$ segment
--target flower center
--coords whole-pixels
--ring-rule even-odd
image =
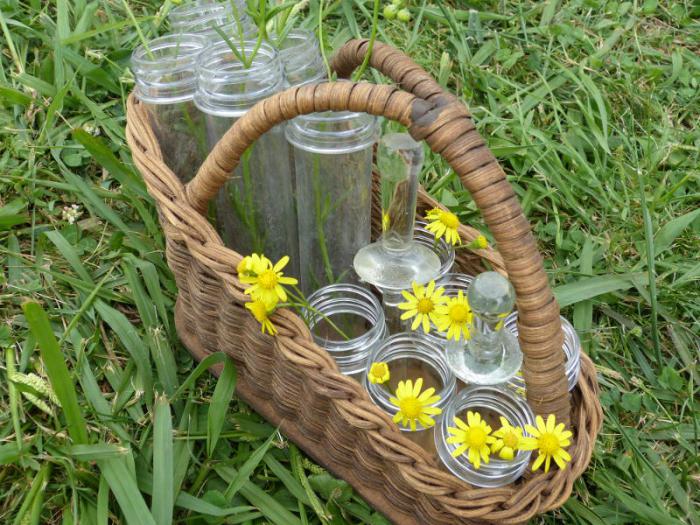
[[[417,306],[417,311],[422,314],[427,314],[433,311],[434,307],[433,301],[429,298],[423,298],[418,301]]]
[[[517,446],[519,442],[518,435],[513,432],[507,432],[503,437],[503,442],[506,447],[513,448],[517,447]]]
[[[466,437],[465,441],[469,446],[470,448],[481,449],[486,443],[487,433],[480,427],[470,427],[466,432]]]
[[[470,311],[468,307],[462,304],[455,304],[450,308],[449,312],[449,316],[452,321],[460,324],[464,323],[468,321],[470,316]]]
[[[551,433],[544,433],[539,437],[538,443],[540,451],[546,454],[551,455],[555,453],[560,449],[560,445],[559,441],[555,435]]]
[[[384,363],[377,363],[379,364],[374,364],[371,369],[372,374],[375,376],[379,377],[383,377],[387,372],[387,365]]]
[[[266,270],[258,275],[258,284],[261,288],[266,289],[274,289],[278,282],[278,277],[276,273],[272,270]]]
[[[440,217],[440,221],[448,228],[452,228],[453,229],[459,227],[459,221],[458,217],[454,214],[450,212],[443,212]]]
[[[399,404],[399,408],[406,418],[411,419],[416,419],[421,414],[422,408],[422,404],[415,396],[411,396],[402,399]]]

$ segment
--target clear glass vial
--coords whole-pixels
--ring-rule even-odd
[[[385,302],[393,305],[393,299],[401,297],[400,291],[410,288],[413,281],[423,285],[436,276],[441,268],[438,256],[431,250],[413,239],[418,185],[418,176],[422,168],[424,155],[422,144],[417,142],[407,133],[390,133],[383,136],[377,148],[377,163],[380,173],[380,196],[382,208],[382,235],[380,240],[364,247],[356,254],[354,261],[355,270],[362,280],[375,286],[385,294]],[[392,295],[391,300],[387,300],[387,295]]]
[[[285,73],[286,82],[288,87],[323,81],[327,77],[327,73],[320,50],[318,40],[313,32],[295,29],[275,40],[274,45],[278,49]]]
[[[169,35],[157,38],[135,49],[131,57],[131,66],[135,79],[135,95],[146,107],[165,162],[182,181],[186,182],[192,178],[208,153],[203,115],[196,107],[193,100],[196,89],[196,65],[198,56],[207,45],[207,40],[201,36],[185,33],[176,35]]]
[[[366,372],[363,381],[372,401],[392,417],[398,412],[398,407],[390,402],[390,398],[394,397],[399,381],[413,380],[414,384],[418,378],[424,378],[422,391],[432,387],[441,399],[432,406],[443,408],[454,394],[456,386],[456,380],[446,360],[444,350],[428,338],[416,333],[399,333],[386,338],[382,344],[371,353],[367,362]],[[404,435],[420,445],[431,453],[435,453],[433,432],[435,427],[425,428],[419,422],[414,432],[408,427],[399,426]],[[366,377],[373,362],[383,362],[388,364],[390,371],[390,380],[383,384],[371,384]],[[436,426],[442,416],[435,416]]]
[[[212,42],[222,40],[215,27],[220,29],[230,38],[236,42],[242,37],[249,38],[256,34],[256,29],[246,12],[246,2],[242,0],[219,2],[197,0],[192,3],[183,4],[172,9],[168,14],[171,30],[174,34],[184,32],[200,34]]]
[[[478,412],[494,432],[501,427],[500,416],[504,417],[512,426],[534,425],[534,414],[525,401],[509,389],[499,386],[471,386],[462,390],[447,404],[435,432],[435,443],[440,459],[447,469],[462,480],[475,486],[491,488],[503,486],[513,482],[522,476],[529,462],[531,452],[519,450],[512,460],[502,460],[495,454],[490,454],[489,463],[482,462],[478,470],[468,460],[467,452],[455,458],[451,454],[460,445],[448,443],[446,438],[451,437],[447,427],[456,427],[454,420],[456,416],[467,422],[467,411]],[[530,436],[525,431],[523,436]]]
[[[386,327],[383,310],[380,303],[374,295],[366,289],[352,284],[333,284],[322,288],[310,295],[307,300],[309,304],[307,308],[302,309],[302,316],[307,323],[315,342],[321,347],[327,350],[336,361],[341,372],[360,380],[365,370],[368,357],[386,337]]]
[[[578,381],[580,370],[581,342],[577,333],[572,324],[565,318],[561,315],[561,324],[564,335],[563,350],[565,354],[565,371],[568,383],[569,392],[574,389]],[[517,323],[518,317],[517,310],[508,316],[504,322],[504,329],[509,331],[516,337],[518,337],[518,330]],[[519,394],[525,396],[526,390],[526,386],[521,372],[508,381],[508,385],[515,389]]]
[[[298,242],[293,180],[289,154],[283,126],[276,126],[258,139],[243,155],[239,165],[217,198],[217,225],[225,243],[242,254],[263,253],[274,262],[287,254],[291,260],[285,274],[298,275]],[[198,85],[194,103],[205,114],[207,143],[210,150],[236,121],[258,102],[280,91],[285,83],[277,51],[268,44],[263,44],[256,50],[257,44],[253,41],[245,41],[239,50],[247,56],[254,54],[250,67],[246,67],[224,42],[212,45],[201,54],[198,65]]]
[[[370,242],[371,231],[372,161],[372,147],[377,137],[377,119],[364,113],[338,112],[326,112],[297,117],[287,125],[286,136],[293,149],[297,204],[298,231],[303,233],[299,239],[301,288],[307,294],[323,285],[357,280],[351,265],[356,252]]]

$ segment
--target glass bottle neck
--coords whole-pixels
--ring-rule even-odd
[[[198,82],[195,97],[195,103],[200,110],[211,115],[238,118],[258,102],[281,90],[283,86],[283,78],[281,64],[276,50],[268,44],[263,44],[258,47],[256,41],[245,41],[242,46],[238,46],[238,53],[234,53],[226,42],[221,42],[206,49],[200,56],[197,69]],[[237,54],[248,60],[249,64],[244,63]]]
[[[169,35],[152,40],[145,46],[139,46],[131,55],[131,66],[135,79],[135,93],[140,100],[153,104],[165,104],[182,102],[193,99],[197,84],[196,67],[198,57],[207,44],[207,40],[201,36],[187,33],[175,35]]]

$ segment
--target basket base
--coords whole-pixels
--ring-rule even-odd
[[[318,464],[322,466],[330,472],[349,483],[373,508],[398,525],[427,525],[418,521],[416,517],[402,512],[389,502],[380,491],[369,488],[357,477],[352,469],[339,465],[330,463],[330,458],[317,443],[305,437],[294,421],[280,417],[274,410],[270,402],[253,395],[251,388],[246,381],[245,375],[238,374],[235,394],[271,424],[279,427],[283,434],[293,442]],[[182,342],[196,360],[201,361],[209,354],[194,336],[178,329],[178,334]],[[178,297],[175,308],[175,327],[186,326],[182,318],[181,303]],[[216,365],[209,370],[218,377],[221,370],[221,365]]]

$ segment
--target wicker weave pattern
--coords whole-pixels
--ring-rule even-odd
[[[227,351],[241,368],[239,394],[261,413],[278,424],[312,456],[347,479],[378,508],[398,523],[521,523],[535,514],[561,505],[569,495],[574,481],[586,469],[601,420],[594,369],[589,359],[583,355],[581,379],[570,404],[563,367],[558,307],[550,291],[530,229],[500,167],[477,134],[465,108],[434,91],[431,102],[393,87],[368,84],[334,83],[289,90],[259,103],[237,122],[212,152],[194,180],[185,189],[165,164],[145,111],[132,95],[129,100],[127,134],[135,162],[157,204],[167,241],[167,256],[179,288],[177,326],[183,341],[198,358],[219,350]],[[444,155],[473,195],[498,244],[501,256],[489,249],[479,253],[497,269],[507,271],[517,291],[522,346],[525,356],[525,377],[532,407],[540,413],[556,413],[561,421],[570,419],[576,435],[570,450],[573,459],[568,469],[536,474],[512,486],[496,489],[475,489],[448,474],[418,446],[403,438],[389,417],[372,404],[358,383],[339,374],[331,356],[315,345],[304,323],[291,311],[281,310],[272,318],[280,333],[274,338],[260,334],[257,322],[243,309],[243,288],[234,271],[242,256],[224,247],[218,235],[200,212],[224,182],[249,144],[272,126],[300,114],[327,110],[363,111],[400,121],[417,139],[425,139],[433,150]],[[479,269],[473,255],[457,259],[464,269]],[[476,233],[466,228],[460,232],[469,241]],[[432,207],[433,202],[422,193],[421,204]],[[427,79],[419,84],[428,87]]]

